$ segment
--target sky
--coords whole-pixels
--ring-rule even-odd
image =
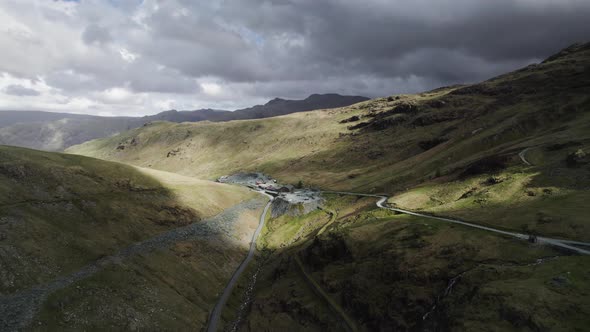
[[[587,42],[590,37],[590,1],[584,0],[234,0],[192,1],[188,0],[0,0],[0,109],[58,111],[99,115],[147,115],[170,109],[185,110],[207,108],[232,110],[264,103],[275,97],[301,99],[313,93],[335,93],[373,97],[419,92],[451,84],[476,82],[539,61],[575,42]]]

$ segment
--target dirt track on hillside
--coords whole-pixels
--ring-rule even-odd
[[[131,245],[110,256],[105,257],[88,265],[73,273],[58,278],[48,283],[39,285],[29,289],[0,297],[0,331],[15,331],[24,329],[30,325],[48,295],[56,291],[67,287],[100,271],[106,266],[136,255],[148,253],[158,249],[167,248],[176,243],[190,239],[207,238],[214,236],[226,237],[231,235],[232,229],[242,213],[248,210],[256,210],[262,208],[266,202],[258,198],[243,202],[225,210],[219,214],[208,219],[163,233],[149,239]]]

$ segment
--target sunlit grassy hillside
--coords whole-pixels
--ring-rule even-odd
[[[224,174],[247,170],[263,171],[292,184],[302,179],[305,184],[330,189],[397,194],[409,191],[411,203],[407,207],[433,210],[465,217],[515,230],[527,229],[545,234],[590,239],[590,231],[584,219],[587,212],[579,202],[588,199],[588,165],[584,158],[573,164],[568,162],[568,156],[580,150],[590,153],[590,44],[571,46],[543,62],[478,84],[448,87],[414,95],[401,95],[377,99],[338,109],[315,111],[267,119],[218,123],[189,123],[177,124],[158,122],[112,137],[91,141],[67,150],[70,152],[211,179]],[[526,149],[524,156],[531,159],[531,165],[525,164],[518,155]],[[508,211],[528,210],[520,219]],[[499,175],[499,185],[487,177]],[[540,225],[546,214],[551,222]],[[391,199],[404,207],[404,200]],[[544,211],[535,212],[542,205]]]

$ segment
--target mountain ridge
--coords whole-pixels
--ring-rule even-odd
[[[139,127],[151,121],[188,122],[210,121],[219,122],[246,119],[263,118],[317,109],[321,109],[345,106],[369,99],[361,96],[345,96],[337,94],[314,94],[302,100],[289,100],[276,98],[263,105],[257,105],[249,108],[232,111],[228,111],[212,109],[204,109],[189,111],[168,110],[156,114],[139,117],[104,117],[92,115],[47,112],[39,111],[0,111],[0,144],[33,148],[52,151],[60,151],[70,146],[82,143],[88,140],[114,135],[123,131]]]

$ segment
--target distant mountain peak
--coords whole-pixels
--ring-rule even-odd
[[[279,98],[275,98],[263,105],[257,105],[249,108],[237,110],[228,114],[226,120],[252,119],[272,117],[294,113],[316,110],[334,108],[348,106],[360,102],[368,100],[370,98],[359,96],[345,96],[334,93],[326,94],[313,94],[302,100],[292,100]]]
[[[305,99],[313,99],[321,97],[343,97],[342,95],[335,93],[331,93],[319,94],[315,93],[310,95]]]
[[[289,100],[281,98],[275,98],[263,105],[258,105],[250,108],[239,110],[233,112],[208,108],[188,111],[172,109],[152,115],[140,117],[103,117],[78,114],[29,111],[0,111],[0,139],[2,144],[8,144],[48,150],[62,150],[72,145],[76,145],[88,140],[103,137],[107,137],[120,132],[141,126],[150,121],[189,122],[208,121],[218,122],[235,120],[264,118],[306,111],[346,106],[369,99],[364,97],[344,96],[333,94],[326,95],[314,94],[303,100]],[[53,137],[56,131],[65,138],[62,142],[55,142]],[[48,124],[58,129],[50,131],[41,130]],[[42,138],[35,134],[41,132]],[[63,119],[71,119],[67,121],[59,121]]]
[[[271,105],[284,102],[287,100],[280,98],[277,97],[273,99],[266,103],[265,105]]]

